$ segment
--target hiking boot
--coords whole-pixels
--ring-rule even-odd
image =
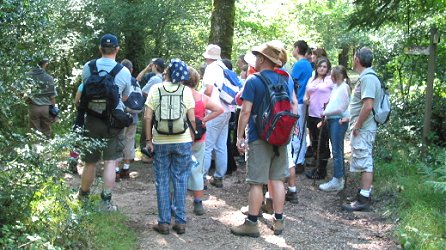
[[[370,209],[371,203],[371,197],[367,197],[363,196],[359,193],[358,192],[356,201],[351,202],[353,203],[343,205],[342,208],[347,211],[366,211]]]
[[[240,210],[242,213],[243,214],[247,216],[249,211],[249,206],[243,206]],[[258,216],[258,217],[262,217],[263,215],[262,209],[261,211],[260,209]]]
[[[120,173],[119,174],[120,178],[125,179],[129,178],[129,173],[130,173],[129,169],[121,169]]]
[[[268,198],[267,197],[265,204],[264,203],[261,207],[261,211],[268,214],[273,214],[274,212],[273,206],[273,202],[272,199]]]
[[[280,220],[275,218],[274,216],[273,218],[273,227],[274,235],[278,235],[282,234],[282,233],[284,229],[284,218],[280,219]]]
[[[199,216],[204,214],[205,213],[204,208],[202,202],[203,201],[195,202],[194,200],[193,205],[194,207],[193,212],[194,214]]]
[[[341,191],[344,187],[344,179],[342,178],[341,177],[340,181],[334,178],[328,182],[324,183],[320,185],[319,184],[319,189],[323,191],[329,192],[334,191]]]
[[[308,172],[305,173],[306,177],[310,179],[314,179],[318,180],[325,179],[325,178],[327,174],[326,168],[320,168],[318,169],[313,169],[312,171]]]
[[[295,167],[295,172],[296,174],[300,174],[304,173],[305,168],[303,164],[297,164]]]
[[[99,211],[104,212],[113,212],[118,211],[118,208],[115,204],[114,206],[110,200],[101,200],[99,208]]]
[[[235,235],[241,236],[258,237],[261,235],[260,234],[258,226],[258,222],[253,222],[247,219],[245,219],[245,221],[242,225],[238,226],[231,227],[231,233],[233,233]]]
[[[184,234],[185,232],[186,224],[176,224],[171,228],[178,234]]]
[[[88,191],[82,191],[79,187],[78,193],[76,195],[77,200],[82,204],[85,204],[89,202],[89,196],[90,192]]]
[[[285,200],[290,202],[294,204],[298,204],[298,197],[297,192],[295,192],[287,191],[286,195],[285,196]]]
[[[153,230],[158,232],[158,233],[166,235],[169,234],[169,225],[167,224],[158,224],[153,226]]]
[[[115,182],[120,182],[121,178],[121,177],[120,175],[121,171],[117,171],[115,177]]]
[[[218,188],[222,188],[223,186],[223,180],[222,178],[214,177],[208,182],[212,185]]]

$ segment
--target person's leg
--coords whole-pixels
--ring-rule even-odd
[[[171,178],[173,181],[174,190],[175,214],[175,224],[186,224],[187,219],[186,216],[186,203],[187,185],[192,163],[191,159],[192,153],[192,142],[188,143],[181,143],[175,144],[175,151],[172,156],[171,174]]]
[[[197,215],[201,215],[204,214],[204,210],[202,202],[203,192],[204,186],[204,182],[203,178],[204,172],[203,164],[204,158],[205,142],[195,142],[192,147],[192,152],[195,158],[199,165],[192,166],[190,178],[189,179],[188,188],[193,191],[194,204],[194,208],[193,212]]]
[[[51,126],[54,120],[54,118],[50,116],[49,111],[49,106],[45,105],[43,106],[39,106],[40,118],[40,125],[41,131],[47,138],[51,138],[51,134],[52,130],[51,131]]]
[[[229,121],[231,113],[227,112],[228,113],[221,114],[222,118],[220,121],[220,133],[217,139],[214,149],[216,154],[215,153],[216,159],[216,170],[214,174],[215,179],[216,178],[222,178],[225,176],[227,169],[228,161],[228,150],[226,142],[227,142],[228,136],[228,129]]]
[[[95,175],[96,167],[96,163],[86,163],[83,169],[81,177],[81,183],[80,187],[81,191],[86,192],[84,193],[89,192],[92,183],[93,183]]]
[[[206,137],[205,144],[204,165],[204,176],[209,173],[208,172],[211,166],[212,152],[214,148],[216,142],[220,133],[218,121],[219,119],[220,121],[222,114],[214,119],[207,122],[206,127]]]
[[[288,185],[285,199],[286,201],[290,201],[292,203],[298,203],[297,191],[296,184],[296,177],[295,164],[293,159],[292,148],[292,143],[290,142],[287,146],[287,151],[289,166],[288,171],[289,169],[289,175],[287,183]]]
[[[263,185],[261,184],[252,184],[251,183],[250,188],[248,195],[248,203],[249,207],[248,214],[250,215],[257,216],[259,212],[263,199]]]
[[[154,156],[154,161],[153,166],[155,177],[155,183],[157,199],[158,213],[158,224],[170,224],[171,220],[171,210],[170,195],[169,184],[171,164],[171,159],[174,159],[171,157],[170,150],[171,144],[154,144],[154,149],[156,153]]]
[[[272,190],[269,191],[273,193],[274,200],[273,198],[273,203],[274,213],[279,214],[283,214],[283,211],[285,199],[285,195],[284,182],[280,180],[271,180],[270,182],[272,186]]]
[[[305,160],[305,156],[307,148],[306,137],[306,126],[305,122],[306,112],[306,108],[304,104],[299,104],[298,107],[299,117],[300,115],[298,122],[299,134],[295,137],[293,142],[294,152],[295,156],[293,157],[296,164],[297,165],[301,164],[303,166]]]

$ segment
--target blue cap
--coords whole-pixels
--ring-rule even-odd
[[[183,81],[189,80],[189,74],[187,66],[184,62],[179,59],[172,59],[169,65],[170,71],[170,77],[172,81],[172,83],[179,83]]]
[[[100,42],[100,46],[102,47],[106,47],[115,48],[119,46],[118,39],[115,35],[110,34],[106,34],[101,38]]]

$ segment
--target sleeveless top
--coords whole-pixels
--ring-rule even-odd
[[[206,111],[203,99],[203,94],[201,94],[201,99],[197,101],[195,101],[195,108],[194,110],[195,116],[202,120],[204,118]],[[204,142],[206,138],[206,134],[204,134],[201,139],[196,142]]]

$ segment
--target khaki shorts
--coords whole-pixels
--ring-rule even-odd
[[[85,128],[89,131],[84,136],[96,139],[106,139],[106,146],[103,148],[97,148],[92,150],[92,152],[85,152],[82,159],[86,163],[93,163],[98,162],[101,158],[105,161],[112,160],[116,160],[123,157],[123,153],[125,137],[124,134],[124,129],[117,129],[109,128],[107,124],[102,120],[96,117],[87,115],[85,124]]]
[[[278,147],[279,156],[276,155],[274,151],[273,146],[269,144],[262,140],[257,140],[248,144],[249,148],[247,154],[247,177],[246,181],[250,184],[267,184],[269,180],[284,180],[289,174],[288,166],[289,166],[287,151],[287,146],[282,146]]]
[[[350,170],[352,172],[373,172],[373,162],[372,153],[373,145],[375,140],[376,132],[368,131],[359,131],[359,133],[355,138],[352,134],[350,138],[351,147],[352,155],[351,153]]]

